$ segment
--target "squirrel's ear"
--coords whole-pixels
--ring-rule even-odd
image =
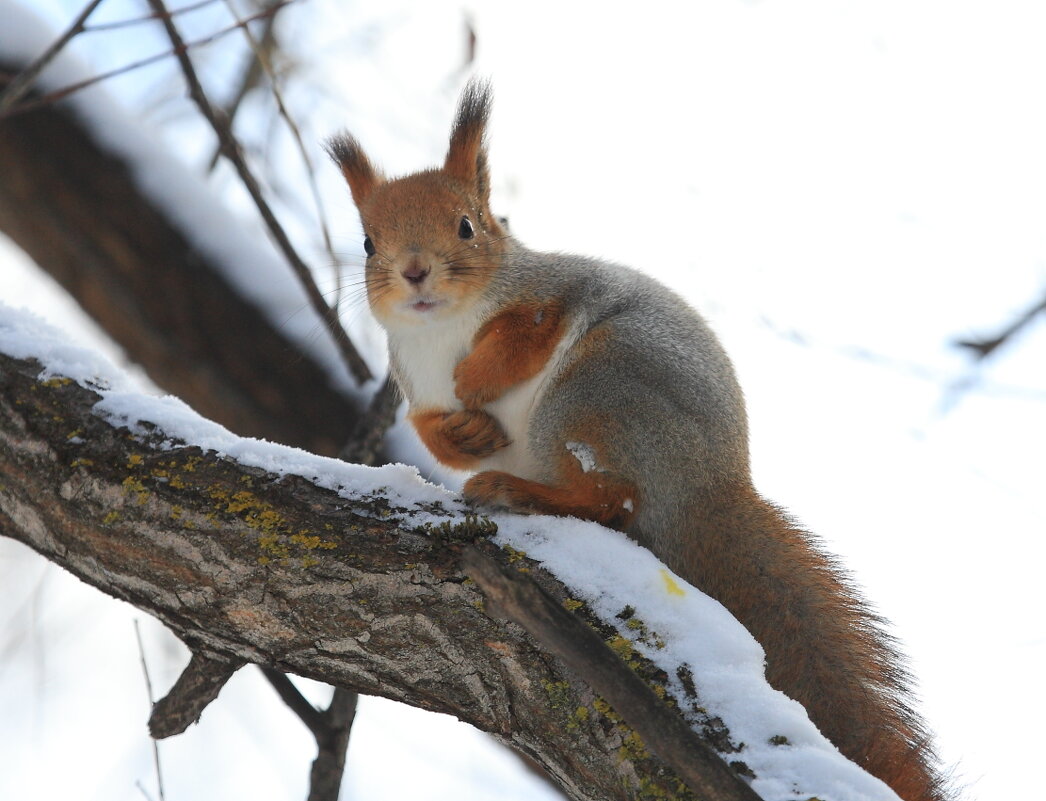
[[[486,202],[489,196],[489,178],[485,141],[485,131],[491,108],[492,95],[489,83],[473,78],[466,86],[462,94],[444,166],[444,172],[464,182],[467,186],[475,188],[481,201]]]
[[[384,182],[384,178],[372,164],[355,138],[347,133],[330,138],[326,144],[326,151],[340,168],[350,188],[355,203],[358,209],[375,188]]]

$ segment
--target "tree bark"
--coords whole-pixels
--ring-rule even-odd
[[[213,263],[190,242],[168,216],[139,189],[126,163],[97,145],[82,122],[62,106],[50,106],[0,120],[0,228],[42,268],[53,276],[159,386],[183,399],[201,413],[242,435],[264,437],[332,456],[345,444],[360,413],[355,404],[332,387],[325,373],[228,284]],[[15,71],[0,64],[0,90]]]
[[[427,510],[446,518],[446,525],[427,529],[409,521],[412,509],[399,508],[380,493],[347,498],[292,475],[280,478],[188,445],[163,449],[159,437],[142,437],[114,427],[90,410],[99,396],[67,379],[39,380],[40,365],[0,355],[0,533],[20,540],[89,583],[158,617],[208,663],[252,662],[368,694],[380,695],[464,719],[540,763],[570,798],[587,800],[692,796],[664,764],[637,745],[629,727],[559,660],[547,654],[519,627],[496,620],[484,613],[484,599],[459,565],[463,543],[473,544],[506,566],[508,557],[483,538],[483,526],[433,507]],[[529,573],[562,602],[566,589],[534,566]]]

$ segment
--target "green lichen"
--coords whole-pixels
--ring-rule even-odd
[[[542,683],[550,702],[550,708],[555,709],[560,709],[570,705],[573,697],[572,691],[569,683],[565,681],[554,682],[547,680],[543,680]]]
[[[148,499],[150,493],[141,480],[133,476],[129,476],[122,481],[125,495],[134,495],[138,505],[144,505]]]

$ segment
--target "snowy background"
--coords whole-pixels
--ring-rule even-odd
[[[841,556],[904,643],[944,760],[955,768],[968,798],[1029,797],[1046,706],[1039,678],[1046,650],[1039,572],[1046,435],[1046,326],[1041,319],[987,366],[977,369],[949,343],[964,335],[992,334],[1041,295],[1046,284],[1046,10],[1032,2],[703,2],[683,15],[675,3],[625,3],[361,2],[312,1],[288,10],[281,32],[299,70],[288,97],[311,143],[347,126],[392,174],[428,166],[441,159],[462,73],[466,17],[479,36],[475,71],[491,78],[497,92],[491,134],[495,207],[528,245],[583,252],[633,264],[671,284],[709,317],[734,359],[749,400],[756,482],[765,494],[788,507]],[[155,795],[146,701],[132,621],[140,618],[155,686],[168,687],[186,656],[157,624],[71,579],[18,545],[0,543],[0,797],[129,799]],[[353,734],[343,798],[538,799],[542,790],[514,760],[461,723],[365,698]],[[314,744],[257,673],[241,670],[194,730],[161,745],[168,799],[302,798]],[[165,131],[159,142],[197,169],[209,159],[212,141],[184,106],[168,65],[119,79],[106,87],[138,118]],[[0,299],[36,309],[83,341],[98,339],[69,303],[13,248],[0,249]],[[75,50],[101,70],[164,49],[158,30],[133,37],[82,39]],[[334,217],[338,250],[356,260],[361,249],[356,215],[333,170],[324,165],[323,190]],[[198,55],[207,84],[220,96],[236,71],[217,46]],[[379,365],[381,342],[361,302],[348,302],[344,316]],[[32,6],[60,29],[79,7],[63,0],[34,0]],[[272,157],[293,162],[283,138],[247,109]],[[227,24],[219,5],[184,21],[201,33]],[[227,172],[219,170],[212,183],[255,226]],[[140,4],[109,0],[98,19],[136,16]],[[307,250],[317,234],[305,219],[295,231]],[[384,784],[390,761],[402,786]]]

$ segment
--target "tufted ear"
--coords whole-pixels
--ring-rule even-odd
[[[384,177],[372,164],[355,138],[348,134],[342,134],[327,140],[326,151],[340,168],[350,188],[352,196],[357,208],[360,208],[375,188],[385,181]]]
[[[489,200],[490,185],[485,142],[485,131],[492,103],[492,95],[489,83],[473,78],[467,84],[462,94],[443,169],[445,173],[459,180],[476,192],[481,202],[486,205]]]

